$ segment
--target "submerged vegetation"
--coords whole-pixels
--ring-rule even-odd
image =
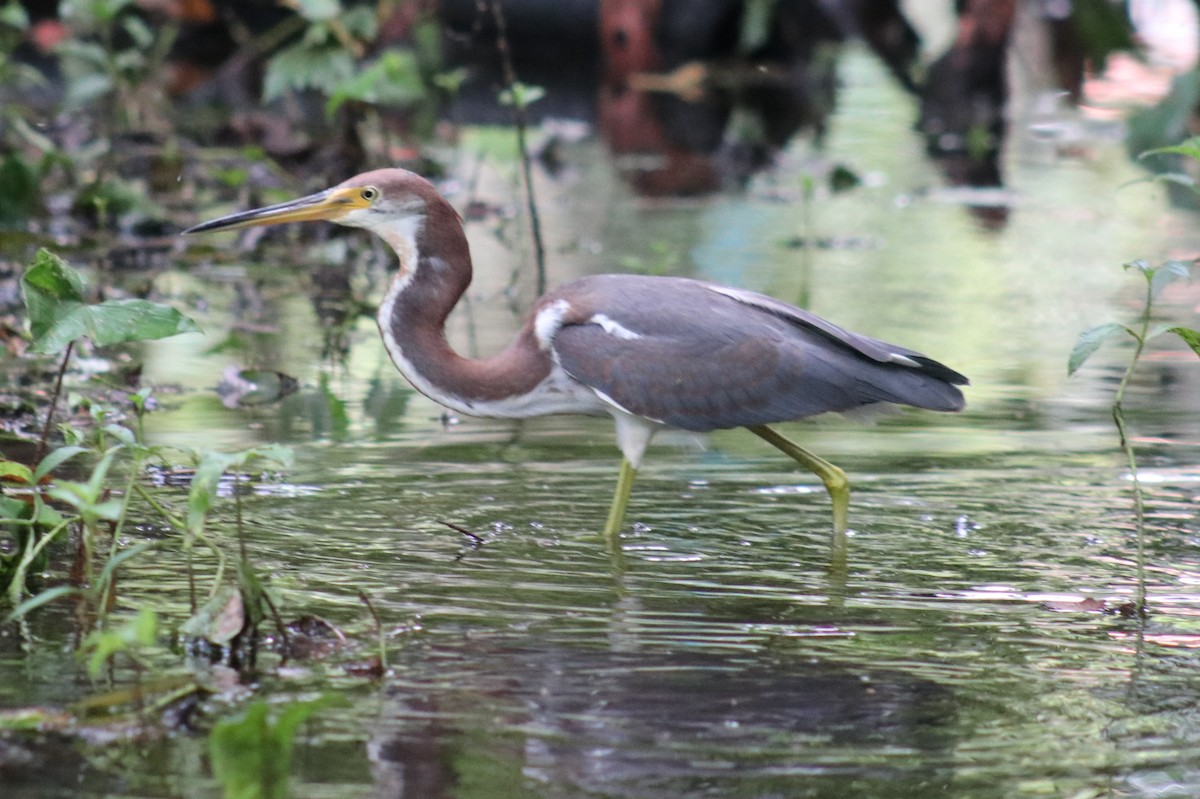
[[[1169,261],[1156,266],[1140,260],[1124,264],[1125,270],[1134,270],[1144,278],[1145,284],[1139,319],[1133,326],[1112,322],[1094,327],[1082,333],[1069,357],[1068,374],[1074,374],[1106,340],[1124,332],[1134,339],[1134,349],[1114,394],[1111,415],[1118,432],[1119,443],[1129,466],[1134,501],[1137,547],[1136,562],[1138,587],[1136,601],[1139,613],[1146,613],[1145,543],[1147,534],[1145,522],[1145,499],[1138,472],[1136,455],[1126,421],[1124,402],[1126,390],[1142,356],[1153,339],[1172,333],[1200,357],[1200,332],[1191,328],[1169,324],[1152,325],[1155,298],[1174,280],[1191,280],[1191,268],[1194,262]],[[1200,166],[1200,138],[1193,138],[1179,145],[1147,151],[1140,158],[1158,156],[1183,156]],[[1182,185],[1200,195],[1200,185],[1188,172],[1164,172],[1156,175],[1151,179]]]

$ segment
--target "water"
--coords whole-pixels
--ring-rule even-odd
[[[911,111],[866,57],[850,55],[841,73],[846,84],[822,159],[846,162],[869,178],[864,187],[814,203],[807,232],[797,205],[799,174],[819,166],[801,141],[743,195],[676,204],[637,200],[610,170],[600,142],[573,144],[566,178],[540,182],[553,282],[615,268],[692,274],[799,300],[847,327],[922,350],[971,376],[966,413],[906,412],[868,426],[839,418],[786,426],[801,442],[847,469],[853,484],[849,571],[828,572],[828,500],[814,479],[745,431],[657,439],[637,480],[621,554],[608,553],[599,535],[617,467],[610,422],[569,418],[520,423],[444,418],[440,408],[408,389],[389,364],[370,319],[358,319],[339,334],[350,345],[343,364],[318,357],[328,343],[305,291],[308,265],[345,256],[344,242],[188,259],[157,282],[183,304],[192,301],[208,335],[178,337],[148,349],[146,381],[179,387],[146,422],[153,440],[213,448],[282,441],[297,451],[293,468],[256,481],[243,501],[251,558],[279,593],[285,618],[314,613],[345,629],[353,644],[342,654],[265,669],[258,692],[280,702],[329,690],[349,697],[349,708],[324,710],[298,735],[295,797],[1162,797],[1200,794],[1197,659],[1200,594],[1197,365],[1191,356],[1152,351],[1128,399],[1150,501],[1150,620],[1143,627],[1124,612],[1136,591],[1130,486],[1107,411],[1127,350],[1106,349],[1077,377],[1066,378],[1066,357],[1081,329],[1134,315],[1141,288],[1119,263],[1196,252],[1195,216],[1167,208],[1159,188],[1116,188],[1137,176],[1107,125],[1088,128],[1084,159],[1051,158],[1019,129],[1008,154],[1007,224],[985,225],[932,173],[910,128]],[[66,735],[0,749],[4,796],[218,796],[199,734],[138,732],[116,744]],[[518,325],[504,294],[516,264],[528,262],[521,221],[470,223],[478,271],[468,306],[454,316],[451,339],[466,352],[494,352]],[[57,644],[67,621],[52,609],[34,622],[32,645],[0,637],[0,706],[62,705],[96,692]],[[123,577],[120,610],[150,605],[168,619],[187,615],[181,554],[166,545]],[[276,404],[228,410],[212,390],[229,364],[277,369],[299,378],[300,390]],[[356,676],[345,664],[370,657],[374,633],[359,590],[375,604],[393,662],[385,680]],[[1196,290],[1182,283],[1163,297],[1163,318],[1195,327]],[[502,167],[486,171],[480,192],[493,202],[520,207]],[[853,239],[863,246],[803,251],[784,244],[798,234]],[[232,531],[234,510],[228,501],[216,512],[215,530]],[[227,710],[220,701],[201,709],[201,726]],[[530,277],[519,275],[515,303],[528,302]],[[212,350],[234,329],[242,349]],[[462,526],[483,540],[479,547],[440,522]],[[181,502],[182,489],[162,489],[163,499]]]

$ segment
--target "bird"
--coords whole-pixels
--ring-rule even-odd
[[[849,503],[849,480],[843,470],[796,444],[770,426],[827,412],[843,412],[882,403],[949,412],[962,410],[967,377],[924,354],[849,331],[812,313],[761,293],[685,277],[606,273],[582,277],[553,288],[535,302],[509,346],[489,357],[475,359],[458,354],[445,339],[445,321],[472,281],[473,263],[461,216],[427,179],[402,168],[383,168],[359,174],[331,188],[290,201],[227,215],[188,228],[189,234],[320,219],[371,232],[391,246],[400,262],[378,308],[377,322],[389,358],[418,392],[462,415],[518,419],[559,413],[612,417],[622,460],[603,535],[617,549],[634,481],[652,436],[668,427],[697,433],[745,427],[814,473],[826,487],[832,505],[834,558],[844,557]]]

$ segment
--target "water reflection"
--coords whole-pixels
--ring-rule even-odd
[[[520,3],[506,9],[518,71],[525,81],[549,87],[548,99],[532,108],[535,117],[592,120],[611,151],[615,167],[638,195],[649,197],[693,196],[746,187],[752,177],[772,164],[796,136],[823,141],[836,105],[848,42],[863,43],[904,93],[929,155],[951,186],[984,191],[963,191],[965,208],[986,228],[1003,228],[1011,211],[1004,195],[993,190],[1005,184],[1001,157],[1007,137],[1012,93],[1009,62],[1015,57],[1027,62],[1038,92],[1061,92],[1072,105],[1080,99],[1086,54],[1102,63],[1111,51],[1133,48],[1130,22],[1093,2],[1032,3],[1020,8],[1011,0],[989,0],[956,4],[952,41],[924,72],[917,61],[923,40],[909,15],[932,16],[930,9],[907,8],[894,1],[825,3],[809,0],[759,4],[736,0],[601,0],[595,3]],[[472,70],[454,114],[473,123],[508,119],[491,88],[499,81],[494,28],[480,6],[467,0],[444,0],[439,5],[450,63],[467,65]]]
[[[427,663],[441,678],[436,685],[406,684],[390,688],[377,733],[369,748],[378,797],[498,797],[498,785],[525,786],[522,795],[534,785],[554,786],[552,794],[658,797],[792,794],[802,786],[807,796],[845,796],[864,775],[890,783],[895,797],[942,796],[947,779],[946,762],[953,745],[954,698],[952,689],[899,672],[788,658],[724,657],[699,652],[653,653],[578,650],[555,647],[494,649],[486,644],[456,652],[426,652]],[[482,672],[474,669],[455,685],[464,660],[488,664]],[[503,718],[499,731],[490,719]]]

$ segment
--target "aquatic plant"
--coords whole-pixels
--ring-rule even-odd
[[[1136,455],[1128,434],[1123,402],[1126,390],[1148,342],[1169,333],[1179,337],[1200,356],[1200,332],[1179,326],[1163,325],[1151,327],[1152,313],[1155,299],[1163,288],[1173,281],[1190,276],[1190,264],[1178,261],[1169,261],[1155,267],[1141,260],[1125,264],[1124,269],[1137,271],[1145,280],[1145,289],[1139,318],[1134,325],[1112,322],[1088,329],[1081,334],[1069,356],[1068,373],[1073,375],[1105,341],[1123,332],[1134,338],[1135,347],[1114,395],[1111,413],[1118,432],[1120,446],[1125,455],[1131,475],[1136,519],[1137,553],[1137,606],[1140,613],[1145,611],[1145,500],[1138,474]]]
[[[31,339],[28,352],[61,357],[33,466],[0,458],[0,481],[14,490],[0,496],[0,533],[10,538],[9,552],[0,556],[0,588],[11,607],[7,620],[20,619],[40,606],[67,596],[79,601],[85,623],[96,625],[82,643],[93,673],[116,652],[133,652],[153,639],[154,624],[140,617],[110,632],[104,623],[115,601],[115,574],[127,561],[162,543],[148,540],[122,548],[120,543],[133,500],[138,500],[138,509],[177,531],[187,560],[192,612],[201,616],[191,553],[198,542],[212,552],[216,564],[208,594],[210,604],[226,586],[226,554],[205,528],[224,474],[241,474],[252,461],[288,462],[290,451],[276,446],[254,447],[232,453],[149,446],[144,439],[142,419],[153,402],[149,388],[130,393],[127,400],[135,422],[131,429],[125,409],[111,402],[85,402],[91,425],[61,424],[66,445],[47,451],[65,374],[77,341],[85,337],[99,347],[155,339],[197,330],[193,321],[171,307],[144,300],[127,299],[88,303],[83,277],[57,256],[43,248],[21,280]],[[202,622],[194,622],[195,637],[223,647],[246,630],[252,639],[268,608],[279,618],[274,604],[246,555],[243,542],[236,572],[238,612],[231,634],[217,641]],[[153,462],[166,469],[179,469],[183,463],[191,470],[186,512],[176,512],[143,485],[146,466]],[[68,536],[75,531],[74,562],[67,582],[32,594],[32,576],[46,567],[50,547]],[[84,479],[71,480],[58,473],[68,465],[76,469],[79,462],[91,463]],[[235,484],[239,539],[241,534],[240,494]],[[107,552],[98,551],[107,539]],[[254,661],[252,646],[246,659]]]
[[[221,720],[213,728],[208,739],[208,749],[214,775],[223,788],[226,799],[284,799],[289,795],[287,788],[295,736],[300,726],[315,713],[323,708],[349,704],[344,698],[336,695],[324,695],[313,700],[292,702],[271,713],[266,700],[256,700],[237,716]]]

